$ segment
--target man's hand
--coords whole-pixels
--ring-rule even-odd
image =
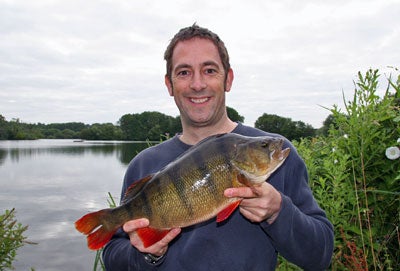
[[[241,214],[249,220],[253,222],[261,222],[266,220],[270,224],[274,222],[278,215],[281,207],[282,198],[281,195],[273,186],[266,182],[265,182],[260,185],[261,186],[251,187],[229,188],[224,191],[224,195],[227,197],[238,197],[243,199],[240,205],[240,210]]]
[[[170,231],[165,237],[156,243],[146,248],[143,245],[142,241],[138,236],[136,232],[137,229],[146,227],[149,225],[149,221],[146,219],[138,219],[136,220],[132,220],[127,222],[123,225],[123,229],[129,236],[132,246],[136,247],[140,252],[144,253],[148,253],[152,254],[156,256],[162,256],[167,252],[168,248],[168,244],[181,232],[181,228],[175,228]]]

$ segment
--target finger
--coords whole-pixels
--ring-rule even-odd
[[[181,231],[181,229],[179,228],[173,228],[175,229],[171,229],[161,240],[154,244],[155,245],[150,246],[150,248],[154,246],[154,247],[159,248],[161,248],[168,245]]]
[[[180,234],[181,230],[180,228],[174,228],[161,240],[160,241],[160,242],[168,244]]]
[[[164,237],[159,241],[151,246],[145,249],[145,252],[153,254],[159,256],[165,254],[168,248],[168,244],[181,232],[181,229],[179,228],[174,228]]]
[[[229,188],[224,191],[224,195],[227,197],[231,198],[235,197],[244,198],[252,198],[256,196],[252,189],[248,187],[241,187],[237,188]]]
[[[243,199],[241,202],[240,206],[243,208],[249,209],[250,208],[257,208],[259,204],[258,201],[254,200],[254,198],[246,198],[248,199]]]
[[[252,212],[248,209],[244,208],[240,208],[240,212],[245,218],[254,223],[257,222],[261,222],[262,220],[258,215]]]
[[[149,223],[148,219],[143,219],[145,218],[141,219],[131,220],[123,224],[123,230],[128,233],[135,231],[140,228],[146,227],[150,224]]]

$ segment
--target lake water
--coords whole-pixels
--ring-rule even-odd
[[[83,215],[89,212],[108,207],[108,191],[112,194],[118,204],[122,180],[128,163],[139,151],[148,146],[148,143],[104,142],[93,141],[77,142],[70,140],[36,140],[34,141],[0,141],[0,210],[3,214],[5,209],[15,208],[17,221],[29,227],[24,235],[28,237],[28,241],[36,242],[38,245],[25,245],[17,251],[18,255],[14,264],[15,270],[28,270],[32,267],[38,271],[57,270],[61,271],[82,270],[92,270],[95,253],[87,248],[85,237],[74,229],[74,222]]]

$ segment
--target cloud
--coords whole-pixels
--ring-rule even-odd
[[[364,72],[370,68],[378,68],[387,74],[391,71],[386,66],[396,66],[400,61],[400,54],[396,47],[400,42],[400,24],[397,16],[400,12],[398,1],[309,1],[305,3],[293,0],[277,1],[255,1],[251,3],[235,0],[227,1],[153,1],[149,2],[121,0],[109,1],[63,1],[59,0],[19,1],[0,1],[0,113],[8,119],[17,118],[27,122],[57,122],[82,121],[86,123],[105,122],[115,123],[124,114],[156,110],[176,117],[178,112],[164,85],[165,64],[163,60],[163,53],[169,41],[178,30],[195,22],[218,33],[227,45],[235,75],[233,89],[227,96],[228,105],[234,107],[244,117],[247,124],[253,125],[255,120],[264,113],[276,114],[305,122],[319,128],[329,112],[318,105],[330,107],[334,104],[341,104],[341,92],[351,95],[353,88],[353,81],[358,71]]]

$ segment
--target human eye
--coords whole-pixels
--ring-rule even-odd
[[[205,71],[206,74],[213,74],[217,73],[217,70],[212,68],[207,68]]]
[[[189,71],[187,70],[180,70],[182,71],[178,71],[177,74],[179,76],[185,76],[189,74]]]
[[[207,75],[214,75],[219,73],[220,71],[219,66],[213,62],[211,60],[210,62],[206,62],[203,68],[203,73]]]
[[[189,69],[178,69],[176,72],[176,76],[182,78],[182,77],[184,78],[190,76],[191,72]]]

